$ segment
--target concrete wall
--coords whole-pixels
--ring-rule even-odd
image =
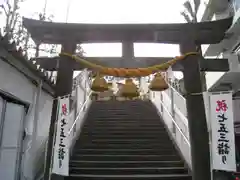
[[[35,170],[34,161],[36,153],[44,143],[48,135],[52,106],[53,99],[51,95],[44,91],[41,92],[39,107],[39,112],[38,127],[36,131],[33,132],[33,127],[35,107],[37,91],[37,87],[28,79],[25,76],[12,66],[0,59],[0,89],[11,94],[24,101],[30,104],[30,108],[26,117],[24,126],[26,134],[26,137],[24,141],[24,145],[23,149],[24,151],[22,159],[24,166],[22,170],[23,172],[23,176],[27,177],[30,179],[32,179]],[[34,132],[37,132],[36,141],[33,148],[31,141],[33,136],[32,136]]]
[[[206,75],[206,81],[207,89],[211,88],[225,73],[226,72],[207,72]]]

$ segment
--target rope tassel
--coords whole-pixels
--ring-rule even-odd
[[[91,88],[93,91],[99,92],[103,92],[108,90],[109,89],[108,84],[104,78],[105,77],[102,77],[98,74],[94,80],[93,80]]]
[[[138,89],[138,87],[134,83],[132,79],[127,79],[126,78],[125,83],[120,91],[121,91],[120,95],[127,98],[131,98],[138,97],[140,95]]]
[[[157,73],[152,81],[149,86],[149,89],[153,91],[163,91],[169,88],[168,84],[166,82],[162,76],[161,73]]]

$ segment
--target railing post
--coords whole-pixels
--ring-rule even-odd
[[[174,103],[174,92],[172,88],[173,87],[170,87],[170,91],[171,105],[171,112],[173,119],[175,116]]]
[[[89,78],[88,76],[88,72],[85,68],[84,72],[85,71],[83,75],[86,77],[83,78],[85,82],[84,83],[84,89],[85,87],[84,94],[84,99],[83,104],[87,99],[88,94],[87,90],[87,86]],[[85,110],[85,105],[84,108],[83,110]]]
[[[175,108],[174,96],[174,92],[172,87],[170,87],[170,91],[171,105],[171,114],[173,119],[175,120],[175,109],[174,106]],[[174,135],[176,132],[176,128],[174,123],[172,121],[172,128]]]
[[[163,100],[163,96],[161,91],[160,93],[160,99],[162,103],[161,102],[161,107],[160,111],[161,109],[161,113],[163,113],[163,102],[164,104]]]

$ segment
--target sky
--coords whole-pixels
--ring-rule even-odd
[[[25,2],[21,4],[20,12],[22,16],[32,18],[38,18],[38,13],[43,12],[44,8],[47,16],[54,15],[53,21],[57,22],[80,23],[153,23],[184,23],[184,19],[179,13],[184,9],[183,4],[186,0],[25,0]],[[171,57],[179,55],[179,49],[178,45],[158,44],[149,44],[144,43],[140,44],[135,44],[135,56],[160,56]],[[121,44],[116,43],[114,44],[83,44],[84,52],[85,50],[87,56],[121,56]],[[0,26],[4,19],[0,17]],[[1,3],[6,0],[0,0]]]
[[[48,15],[54,14],[54,21],[57,22],[82,23],[153,23],[173,23],[184,22],[183,18],[180,14],[180,10],[183,9],[182,4],[184,0],[166,0],[168,1],[160,0],[60,0],[47,0],[46,11]],[[178,45],[145,44],[135,44],[135,56],[174,56],[179,55],[179,49]],[[121,56],[121,44],[115,43],[117,44],[87,44],[83,46],[87,56]],[[32,17],[36,16],[36,12],[41,12],[44,8],[45,0],[27,0],[21,7],[21,12],[24,17]]]
[[[183,4],[186,0],[25,0],[25,2],[21,4],[20,12],[22,16],[32,18],[38,18],[38,12],[43,12],[44,8],[45,8],[47,16],[54,15],[53,21],[56,22],[79,23],[101,23],[105,24],[112,23],[185,23],[184,19],[179,13],[184,9]],[[153,57],[173,57],[179,55],[179,45],[163,44],[155,44],[139,43],[134,45],[135,56],[142,57],[152,56]],[[121,43],[112,44],[106,43],[104,44],[83,44],[82,46],[87,56],[121,56]],[[204,9],[204,3],[210,0],[202,0],[199,12],[198,17],[202,16]],[[183,76],[179,73],[175,73],[179,79]],[[0,17],[0,26],[4,19]],[[49,55],[45,53],[40,54],[43,56]],[[6,0],[0,0],[1,2]]]
[[[65,21],[68,13],[68,22],[72,22],[77,23],[81,22],[88,23],[140,23],[154,23],[183,22],[183,18],[181,17],[179,13],[182,8],[182,4],[184,0],[146,0],[59,0],[47,0],[47,6],[46,11],[50,14],[54,14],[55,17],[55,21]],[[28,15],[28,14],[41,11],[44,8],[45,0],[26,0],[26,3],[21,7],[24,14]],[[70,7],[68,12],[68,7]],[[28,8],[31,7],[31,9]]]

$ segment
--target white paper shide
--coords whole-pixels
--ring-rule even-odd
[[[233,108],[232,97],[232,93],[230,92],[225,92],[227,93],[210,94],[210,115],[211,133],[212,167],[212,168],[216,170],[231,171],[236,171],[235,147],[234,132]]]
[[[55,144],[54,149],[54,153],[53,166],[52,173],[59,174],[59,175],[68,176],[69,172],[69,143],[68,134],[69,126],[68,121],[69,115],[68,117],[69,111],[69,97],[64,97],[66,98],[59,99],[58,112],[58,120],[57,127]]]

